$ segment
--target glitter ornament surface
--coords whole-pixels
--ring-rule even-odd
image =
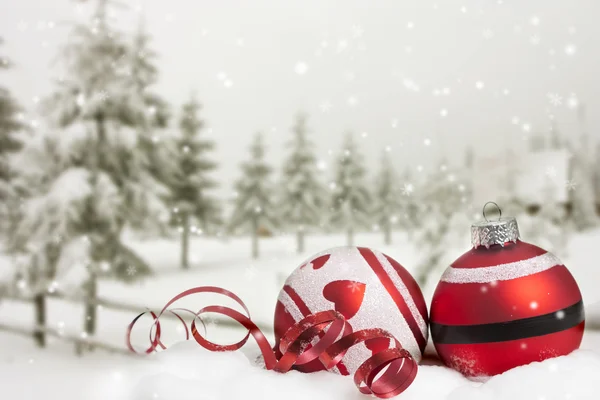
[[[585,323],[582,297],[576,282],[568,270],[556,256],[534,245],[519,241],[493,245],[488,248],[481,246],[472,249],[461,256],[445,271],[434,293],[430,310],[430,323],[432,339],[439,356],[445,364],[467,376],[482,377],[500,374],[512,368],[549,358],[568,354],[580,346]]]
[[[458,283],[485,283],[515,279],[538,273],[562,264],[559,258],[551,253],[547,252],[544,254],[519,261],[489,267],[469,268],[457,268],[449,267],[442,276],[441,280],[445,282]]]
[[[428,337],[427,308],[418,285],[409,273],[397,262],[384,254],[372,249],[356,247],[339,247],[316,254],[297,268],[287,279],[279,296],[274,318],[276,349],[280,339],[291,325],[312,313],[334,309],[345,316],[354,331],[371,328],[381,329],[392,334],[411,355],[415,360],[420,361]],[[345,375],[353,374],[360,365],[376,351],[387,348],[389,344],[381,341],[372,344],[368,341],[349,349],[335,371]],[[311,372],[326,369],[317,361],[298,369],[305,372]]]

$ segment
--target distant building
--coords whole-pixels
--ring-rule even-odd
[[[488,201],[494,201],[505,204],[516,204],[527,209],[531,213],[535,213],[545,204],[561,207],[570,215],[576,207],[584,215],[595,214],[585,203],[593,204],[600,213],[600,144],[596,145],[590,143],[584,126],[585,114],[583,107],[578,111],[579,134],[570,136],[570,142],[561,136],[554,118],[547,133],[534,134],[531,138],[527,149],[508,150],[504,153],[489,157],[474,158],[472,168],[466,168],[472,171],[473,195],[474,204],[484,204]],[[594,147],[596,155],[591,157]]]
[[[570,160],[569,151],[565,149],[555,150],[548,150],[542,149],[523,153],[509,152],[501,156],[476,158],[472,172],[473,186],[473,198],[474,204],[484,204],[488,201],[495,201],[499,203],[516,203],[526,208],[534,210],[546,203],[567,207],[568,199],[568,188],[569,166]]]

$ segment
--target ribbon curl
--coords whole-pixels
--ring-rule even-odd
[[[336,366],[351,347],[371,339],[388,338],[394,346],[374,354],[360,365],[354,375],[355,385],[361,393],[374,395],[379,398],[391,398],[403,392],[414,380],[417,373],[418,365],[409,352],[404,349],[395,337],[386,331],[379,329],[366,329],[354,332],[344,317],[334,310],[319,312],[308,316],[291,326],[279,342],[279,350],[282,355],[278,360],[269,342],[263,333],[251,319],[248,308],[238,296],[227,290],[211,285],[189,289],[172,298],[158,314],[149,310],[140,314],[129,324],[126,335],[126,344],[130,351],[138,353],[131,344],[131,332],[136,323],[145,313],[150,313],[154,320],[155,329],[150,329],[150,347],[143,352],[149,355],[158,348],[167,349],[160,339],[161,331],[159,319],[167,311],[175,315],[184,326],[187,341],[190,337],[186,322],[175,310],[184,311],[195,315],[190,327],[192,336],[198,344],[210,351],[235,351],[244,346],[251,335],[258,345],[263,356],[266,369],[282,373],[288,372],[296,365],[304,365],[318,358],[328,370]],[[222,345],[211,342],[201,335],[196,326],[196,320],[202,314],[211,312],[219,314],[233,319],[249,331],[244,338],[237,343]],[[198,293],[214,293],[223,295],[237,302],[246,311],[245,315],[229,307],[212,305],[203,308],[196,313],[190,310],[182,308],[168,309],[173,303],[183,298]],[[200,318],[205,331],[206,327]]]

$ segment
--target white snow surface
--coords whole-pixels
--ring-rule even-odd
[[[178,343],[161,353],[143,358],[134,358],[96,353],[79,358],[66,353],[67,349],[57,346],[42,353],[33,349],[29,341],[0,334],[4,346],[9,341],[11,347],[3,348],[0,358],[0,374],[4,399],[23,400],[43,397],[65,400],[148,400],[152,399],[175,400],[221,400],[246,399],[277,400],[283,398],[293,400],[356,400],[368,398],[357,391],[351,378],[328,372],[305,374],[293,371],[284,375],[264,370],[253,363],[255,351],[248,357],[241,352],[227,353],[212,353],[202,348],[192,341]],[[582,348],[570,355],[516,368],[482,383],[467,380],[455,371],[438,365],[421,365],[415,382],[398,399],[406,400],[417,399],[480,400],[597,399],[600,392],[597,386],[597,378],[600,374],[600,332],[586,332]]]
[[[67,400],[138,400],[147,399],[200,400],[241,399],[357,399],[366,398],[357,391],[351,379],[326,372],[311,374],[292,372],[283,375],[261,369],[252,363],[258,353],[251,339],[244,349],[235,353],[210,353],[192,341],[182,343],[183,334],[179,326],[166,319],[163,323],[163,339],[169,349],[153,356],[133,357],[110,355],[100,349],[77,358],[71,345],[52,337],[44,350],[35,349],[31,339],[0,332],[0,388],[3,398],[18,400],[45,397]],[[307,251],[299,256],[294,253],[294,236],[261,239],[261,260],[250,261],[249,238],[236,238],[225,240],[194,238],[191,243],[192,266],[189,271],[180,271],[177,265],[179,245],[177,238],[160,240],[129,237],[125,240],[149,261],[157,271],[154,277],[134,285],[102,280],[99,288],[100,296],[137,305],[157,310],[177,293],[194,286],[212,285],[224,287],[239,295],[246,302],[254,320],[266,326],[271,325],[278,292],[287,275],[312,254],[344,243],[342,235],[307,236]],[[483,383],[469,381],[453,370],[437,365],[421,365],[416,381],[398,399],[528,399],[597,399],[600,395],[596,382],[600,372],[600,331],[587,330],[581,349],[568,356],[514,369]],[[600,320],[600,271],[595,264],[593,251],[600,237],[600,231],[574,236],[569,244],[566,256],[560,255],[577,280],[583,293],[588,323]],[[402,234],[395,234],[395,246],[382,246],[382,234],[357,234],[356,243],[375,248],[395,258],[410,271],[419,260],[419,255]],[[84,308],[80,305],[53,299],[49,301],[48,325],[77,335],[82,327]],[[125,328],[135,315],[100,308],[97,339],[124,348]],[[0,303],[0,322],[8,325],[32,326],[33,312],[31,305],[3,299]],[[223,344],[239,340],[245,332],[209,322],[208,338]],[[196,310],[209,303],[239,307],[224,297],[212,295],[198,295],[178,305]],[[144,318],[134,332],[133,342],[141,347],[147,343],[149,320]],[[433,275],[423,291],[428,303],[438,278]],[[9,268],[10,258],[0,255],[0,269]],[[454,249],[455,259],[469,247],[465,242],[465,249]],[[266,331],[267,338],[272,342],[272,332]],[[67,282],[59,282],[59,289]]]

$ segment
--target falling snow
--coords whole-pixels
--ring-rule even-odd
[[[550,103],[551,104],[554,106],[558,106],[562,105],[562,98],[559,94],[555,93],[548,93],[547,96]]]

